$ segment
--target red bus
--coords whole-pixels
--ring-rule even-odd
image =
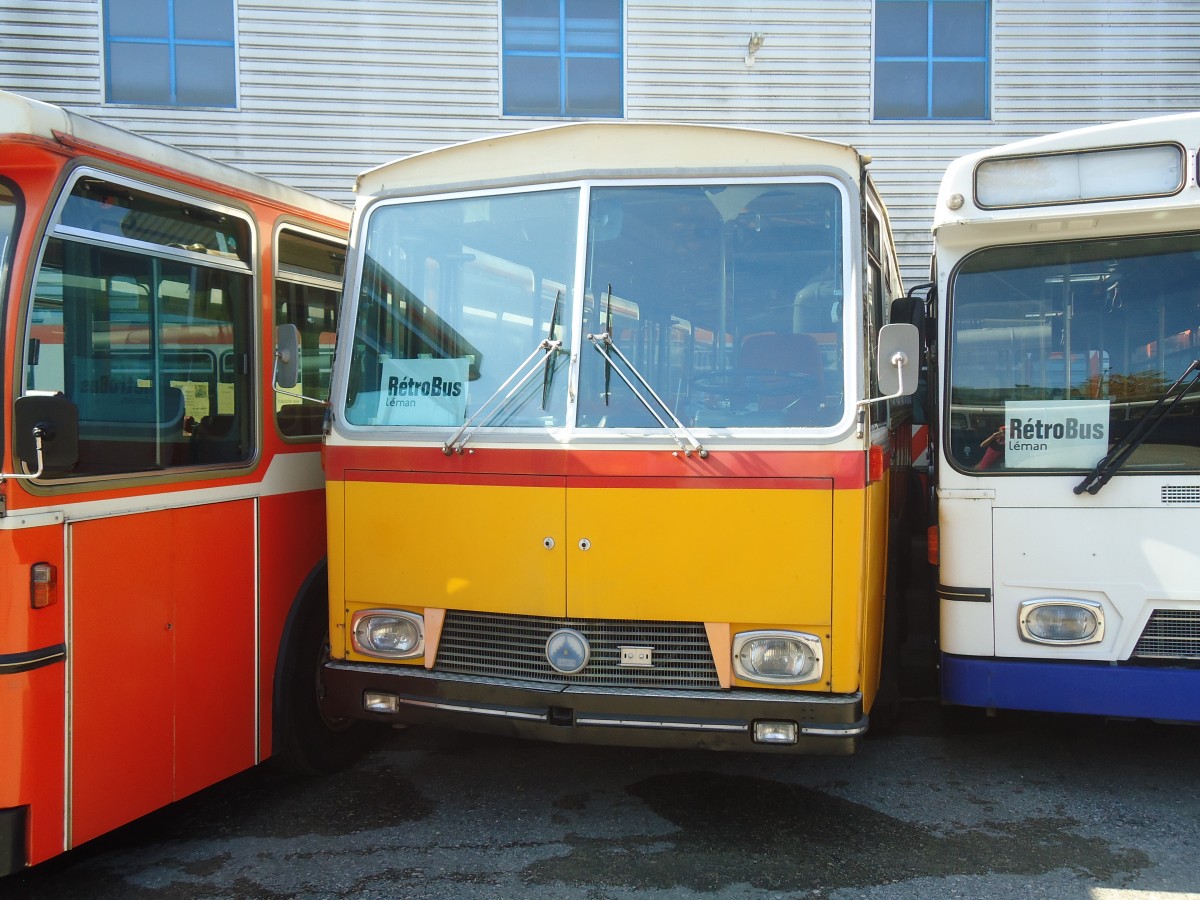
[[[3,335],[0,526],[0,875],[38,863],[276,754],[309,770],[337,764],[362,735],[319,714],[318,663],[326,645],[325,537],[320,442],[350,215],[337,204],[49,106],[0,92],[0,289]],[[298,339],[300,386],[286,395],[274,389],[276,334],[282,327]]]

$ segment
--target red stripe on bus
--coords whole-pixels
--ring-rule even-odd
[[[824,489],[831,480],[835,489],[858,489],[866,485],[866,451],[712,451],[706,459],[659,450],[517,450],[488,448],[461,455],[445,456],[437,447],[327,447],[326,470],[332,480],[438,483],[494,483],[535,485],[554,478],[568,478],[573,487],[642,486],[651,478],[662,486],[727,488],[751,486],[742,482],[753,480],[756,488],[797,487],[796,479],[818,479]]]

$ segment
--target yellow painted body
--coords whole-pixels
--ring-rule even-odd
[[[795,490],[783,486],[735,488],[565,487],[566,478],[543,477],[533,485],[474,484],[461,477],[451,484],[368,481],[328,482],[332,622],[346,623],[355,611],[378,607],[454,609],[556,617],[683,621],[728,624],[730,633],[763,628],[788,628],[820,635],[827,658],[825,680],[789,689],[841,693],[862,691],[868,709],[879,679],[886,552],[887,480],[857,489],[833,489],[833,479],[795,479]],[[330,636],[334,658],[380,662],[349,651],[343,628]],[[734,680],[734,686],[764,688],[764,684]]]

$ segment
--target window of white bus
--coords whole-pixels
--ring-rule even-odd
[[[953,274],[948,395],[948,457],[961,471],[992,474],[1090,470],[1112,442],[1130,431],[1195,358],[1200,315],[1195,286],[1200,277],[1200,234],[1190,233],[1001,247],[981,250],[966,258]],[[1191,393],[1157,424],[1124,465],[1123,473],[1199,470],[1200,466],[1200,398]]]

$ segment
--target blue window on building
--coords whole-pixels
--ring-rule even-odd
[[[989,90],[990,0],[875,0],[874,119],[986,119],[990,114]]]
[[[235,0],[104,0],[104,20],[106,100],[111,103],[184,106],[236,107]]]
[[[618,117],[623,115],[623,29],[622,0],[502,0],[503,68],[503,113],[512,115],[587,117]]]

